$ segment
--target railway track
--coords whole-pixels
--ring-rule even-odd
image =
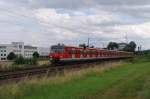
[[[8,82],[8,83],[13,81],[17,81],[17,82],[25,78],[29,78],[32,77],[37,76],[39,77],[44,75],[48,76],[53,75],[59,73],[61,73],[65,70],[75,69],[79,69],[83,67],[86,68],[90,66],[89,64],[93,64],[91,63],[87,63],[85,64],[79,63],[75,64],[71,64],[73,65],[67,64],[69,65],[63,64],[62,64],[54,66],[53,65],[48,67],[40,67],[28,69],[19,70],[15,71],[9,71],[3,72],[5,71],[1,72],[0,73],[0,84],[3,84]]]
[[[0,72],[0,84],[9,83],[13,81],[17,81],[17,82],[21,80],[26,78],[30,78],[31,76],[31,78],[35,76],[40,77],[44,75],[48,76],[53,75],[58,73],[62,73],[65,70],[69,70],[74,69],[78,70],[78,69],[90,67],[95,66],[92,64],[101,64],[105,62],[105,63],[109,61],[106,61],[102,62],[96,61],[94,62],[89,62],[83,63],[85,62],[79,62],[75,64],[74,63],[72,64],[73,63],[65,64],[61,64],[53,65],[46,67],[40,67],[28,69],[19,70],[15,71],[12,71]]]

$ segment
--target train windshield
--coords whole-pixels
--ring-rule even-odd
[[[52,46],[51,49],[51,53],[63,53],[64,51],[64,46],[58,45],[54,46]]]

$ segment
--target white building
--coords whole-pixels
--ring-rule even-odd
[[[50,48],[48,48],[38,47],[37,49],[40,56],[41,57],[45,57],[45,58],[49,56],[50,50]]]
[[[25,45],[24,48],[24,57],[27,58],[32,58],[33,57],[33,53],[36,52],[37,52],[37,47],[29,46],[30,45]]]
[[[8,56],[10,52],[13,52],[13,46],[10,44],[0,44],[0,61],[3,60],[7,60],[7,56]]]
[[[33,57],[33,53],[36,52],[37,52],[41,55],[39,56],[46,57],[48,56],[50,51],[49,48],[36,47],[28,45],[24,45],[24,42],[13,42],[10,44],[0,44],[0,61],[5,60],[7,60],[7,56],[8,56],[10,52],[14,52],[15,54],[19,56],[20,55],[21,55],[26,58],[32,58]]]
[[[13,47],[13,52],[17,55],[22,55],[24,58],[24,42],[12,42],[12,44],[11,44]]]
[[[123,50],[127,45],[127,43],[118,43],[118,50]]]

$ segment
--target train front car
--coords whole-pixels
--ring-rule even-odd
[[[65,47],[63,46],[65,45],[53,45],[55,46],[51,46],[51,49],[49,57],[50,57],[50,61],[53,63],[58,63],[60,61],[61,57],[64,52]]]

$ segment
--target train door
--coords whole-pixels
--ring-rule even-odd
[[[99,52],[99,58],[102,57],[102,53],[100,49]]]
[[[90,58],[90,50],[88,48],[87,53],[87,58]]]
[[[76,49],[76,56],[75,54],[76,58],[80,58],[80,50],[78,49]]]
[[[80,58],[83,58],[83,49],[80,49]]]
[[[87,58],[87,50],[85,48],[83,51],[83,58]]]
[[[76,58],[76,49],[74,48],[72,48],[72,57],[73,59]]]
[[[92,50],[90,49],[89,53],[90,51],[90,55],[89,55],[91,59],[92,57]]]
[[[67,49],[68,57],[66,58],[72,58],[72,48],[71,47],[67,47]]]
[[[63,58],[65,58],[65,59],[69,57],[69,53],[67,53],[68,51],[67,52],[67,47],[64,48]]]

